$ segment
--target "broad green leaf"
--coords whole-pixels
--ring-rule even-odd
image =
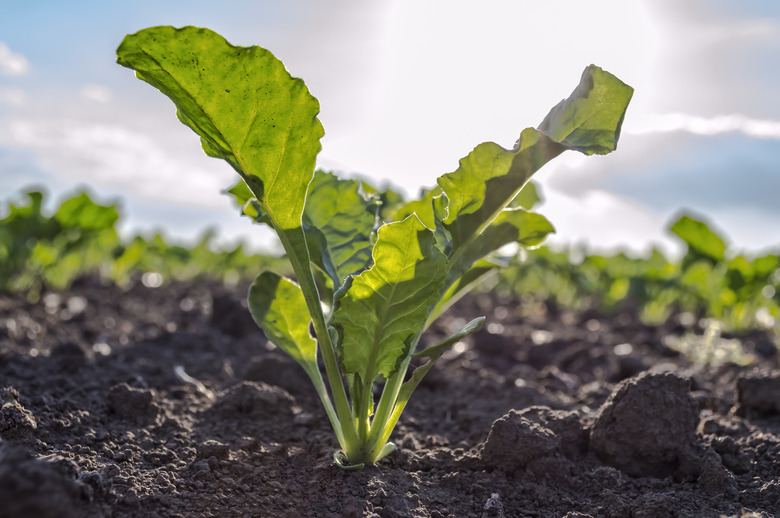
[[[249,188],[243,180],[239,179],[237,183],[232,187],[223,191],[223,193],[230,195],[238,206],[242,208],[246,205],[246,203],[255,197],[254,193]]]
[[[83,232],[88,232],[109,229],[113,228],[119,217],[116,207],[112,205],[108,206],[99,205],[92,201],[88,194],[83,192],[63,202],[55,214],[54,219],[58,221],[63,227],[69,227],[76,228]]]
[[[117,51],[119,64],[135,70],[137,77],[157,88],[175,103],[179,119],[199,135],[205,152],[210,156],[225,159],[239,173],[269,214],[277,231],[299,228],[307,187],[314,172],[315,158],[321,147],[319,140],[324,132],[318,119],[319,103],[309,92],[302,80],[294,78],[285,70],[284,65],[267,50],[257,46],[245,47],[233,46],[218,34],[207,29],[192,27],[153,27],[125,37]]]
[[[272,272],[266,271],[259,275],[250,287],[248,294],[248,304],[251,315],[268,339],[288,354],[310,374],[317,370],[317,342],[309,333],[310,318],[301,288],[292,281]]]
[[[538,128],[549,137],[569,149],[575,149],[587,155],[598,154],[602,155],[610,153],[616,149],[626,108],[633,94],[633,89],[611,74],[591,64],[583,73],[580,83],[568,98],[562,101],[552,109]]]
[[[436,204],[437,231],[449,244],[445,250],[450,257],[461,253],[471,240],[477,237],[517,195],[531,175],[546,162],[563,152],[565,148],[549,139],[543,134],[532,128],[523,130],[518,149],[509,152],[492,142],[480,144],[466,157],[460,161],[460,167],[454,172],[442,176],[437,180],[445,195]]]
[[[314,271],[315,277],[320,281],[319,294],[322,301],[328,303],[332,302],[332,295],[341,285],[337,268],[329,252],[328,243],[326,237],[320,230],[315,227],[304,225],[304,229],[309,256],[311,263],[319,268],[319,272]]]
[[[528,181],[515,198],[510,202],[510,207],[521,207],[525,209],[530,210],[542,200],[538,186],[532,181]]]
[[[539,245],[547,235],[555,231],[551,223],[542,215],[527,211],[521,208],[503,210],[483,232],[465,245],[462,251],[448,266],[448,276],[446,285],[450,286],[477,261],[505,245],[515,242],[525,247],[534,247]]]
[[[750,282],[751,282],[754,276],[754,271],[752,263],[742,255],[738,255],[730,260],[728,264],[728,268],[725,274],[725,278],[727,287],[735,291],[742,289]]]
[[[489,275],[504,265],[495,259],[487,260],[483,259],[507,244],[516,243],[527,248],[537,247],[548,234],[556,230],[544,216],[519,208],[503,210],[493,222],[475,239],[469,242],[448,266],[448,270],[444,293],[432,313],[428,323],[432,322],[439,316]]]
[[[780,257],[772,254],[757,258],[752,262],[752,266],[755,278],[769,282],[769,276],[777,270],[780,265]]]
[[[506,262],[498,258],[491,258],[489,259],[483,259],[477,262],[467,271],[463,274],[453,283],[447,286],[439,301],[432,311],[426,324],[426,328],[442,314],[459,300],[491,275],[495,274],[500,268],[507,266]]]
[[[334,309],[330,323],[338,337],[337,346],[341,363],[345,374],[356,374],[364,381],[373,381],[379,373],[388,378],[396,372],[400,364],[409,353],[415,337],[423,327],[431,308],[438,300],[445,276],[446,259],[436,247],[432,232],[424,226],[416,216],[411,216],[401,222],[391,223],[380,227],[373,251],[373,266],[355,277],[349,277],[342,288],[336,293]]]
[[[702,221],[693,218],[687,215],[683,215],[671,225],[670,230],[684,241],[690,250],[716,262],[722,261],[725,257],[726,245],[723,239],[710,229],[707,224]]]
[[[257,46],[241,47],[232,45],[214,31],[195,27],[175,28],[166,26],[149,28],[125,37],[117,50],[117,62],[136,71],[136,76],[157,88],[175,103],[178,118],[200,136],[203,149],[208,156],[224,159],[238,172],[259,202],[258,214],[266,216],[282,242],[302,290],[314,327],[327,345],[323,350],[329,376],[337,370],[336,360],[331,348],[315,282],[312,273],[302,219],[308,185],[314,174],[316,156],[321,149],[320,140],[324,132],[318,119],[319,103],[309,92],[302,80],[291,77],[281,62],[267,50]],[[346,414],[346,398],[338,390],[334,393],[341,416]]]
[[[530,177],[547,162],[567,149],[577,150],[587,154],[608,152],[613,149],[619,135],[623,117],[633,90],[610,74],[592,65],[586,69],[579,85],[569,97],[554,108],[538,129],[526,128],[512,151],[491,142],[480,144],[466,157],[461,160],[459,168],[455,172],[443,175],[437,180],[447,199],[439,202],[436,211],[438,232],[450,244],[445,250],[450,258],[455,260],[469,248],[469,242],[477,237],[519,193]],[[604,137],[611,134],[611,140]]]
[[[423,223],[430,229],[435,229],[435,221],[433,209],[433,199],[441,195],[442,191],[440,187],[436,186],[435,188],[422,190],[419,197],[396,208],[392,215],[392,220],[396,221],[400,221],[412,214],[416,214]]]
[[[307,238],[311,259],[321,268],[330,275],[336,287],[340,286],[346,276],[357,272],[367,267],[371,259],[371,236],[376,227],[378,205],[375,199],[368,199],[361,194],[359,183],[353,180],[343,180],[332,174],[317,170],[309,188],[303,219],[307,229]],[[316,250],[312,251],[312,244],[316,244]],[[314,234],[309,240],[310,232]]]
[[[720,274],[711,263],[703,261],[699,261],[690,265],[680,277],[678,282],[680,286],[690,288],[693,293],[706,299],[711,298],[719,291],[721,286],[720,279]]]

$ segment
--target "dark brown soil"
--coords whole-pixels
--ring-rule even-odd
[[[688,360],[663,346],[665,336],[692,331],[672,321],[664,327],[644,326],[630,313],[607,317],[479,295],[466,299],[430,333],[429,344],[481,314],[488,317],[487,326],[443,356],[412,398],[394,436],[398,450],[380,463],[358,472],[343,472],[331,462],[336,441],[314,391],[298,366],[268,344],[254,325],[242,303],[244,290],[207,283],[148,288],[140,284],[125,290],[84,279],[66,293],[49,293],[33,305],[20,295],[0,297],[0,517],[476,517],[699,517],[780,515],[780,375],[777,352],[770,336],[759,331],[741,336],[744,346],[758,358],[750,367],[726,366],[693,370]]]

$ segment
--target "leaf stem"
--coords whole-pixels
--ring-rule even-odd
[[[303,228],[289,230],[275,227],[283,247],[287,254],[305,298],[325,365],[326,373],[335,405],[337,420],[336,424],[330,419],[336,433],[342,437],[341,446],[349,458],[351,453],[359,448],[357,433],[333,346],[320,303],[319,295],[312,273]],[[274,219],[272,212],[266,208],[270,218]]]
[[[390,378],[386,382],[372,421],[367,442],[372,452],[379,447],[384,447],[384,444],[379,444],[378,442],[382,436],[388,420],[396,404],[397,398],[411,359],[411,354],[415,349],[420,336],[419,333],[415,338],[410,349],[409,355],[405,358],[397,372]]]

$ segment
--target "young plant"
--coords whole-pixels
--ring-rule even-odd
[[[514,201],[533,173],[564,150],[577,150],[587,155],[608,153],[615,149],[632,88],[594,65],[586,68],[574,93],[553,108],[537,129],[527,127],[511,150],[490,142],[481,144],[460,161],[458,169],[439,178],[435,188],[394,211],[381,206],[381,196],[367,194],[361,184],[314,170],[323,130],[317,116],[320,106],[301,80],[293,77],[266,48],[233,46],[215,32],[201,28],[153,27],[125,37],[117,51],[119,64],[135,70],[137,77],[159,89],[175,103],[179,120],[199,135],[205,154],[227,161],[244,181],[231,191],[244,202],[244,213],[274,228],[291,263],[297,282],[268,271],[260,273],[247,294],[251,313],[268,338],[301,365],[314,384],[342,449],[334,456],[339,466],[356,470],[393,452],[389,437],[416,386],[447,348],[482,325],[482,316],[442,342],[416,352],[423,331],[477,281],[501,265],[494,258],[497,250],[510,242],[529,247],[538,245],[554,228],[543,216],[527,211]],[[426,360],[407,376],[412,358]],[[373,397],[374,384],[384,384],[378,402]],[[327,386],[318,367],[318,354],[323,359]]]

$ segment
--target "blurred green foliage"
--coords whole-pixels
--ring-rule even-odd
[[[684,213],[670,224],[668,230],[682,241],[686,252],[680,260],[671,260],[658,250],[639,258],[620,253],[608,256],[591,254],[581,248],[557,249],[542,247],[513,259],[509,267],[503,268],[493,289],[515,294],[526,300],[548,300],[560,306],[578,309],[593,308],[611,315],[627,310],[637,311],[644,322],[651,324],[661,323],[677,312],[689,312],[698,317],[714,318],[723,323],[725,331],[777,326],[780,321],[780,254],[769,254],[753,257],[736,253],[728,247],[726,238],[709,227],[702,217]],[[229,250],[218,250],[214,245],[215,233],[208,230],[196,245],[189,247],[168,244],[160,235],[122,240],[115,229],[120,218],[117,206],[96,204],[85,191],[66,199],[52,214],[46,214],[43,192],[32,190],[24,193],[20,203],[8,202],[0,217],[0,292],[22,292],[35,301],[44,289],[64,290],[81,275],[96,274],[105,282],[127,285],[145,273],[159,273],[165,282],[173,280],[187,281],[205,277],[231,283],[252,279],[259,270],[267,269],[287,273],[288,265],[282,257],[247,252],[241,244]],[[528,208],[538,203],[540,196],[530,183],[519,204]],[[381,195],[394,197],[396,205],[402,203],[400,196],[388,190]]]
[[[503,270],[496,288],[539,300],[549,300],[561,306],[580,309],[595,308],[611,315],[629,309],[637,310],[643,321],[649,324],[660,324],[676,312],[691,312],[696,316],[718,319],[727,330],[739,330],[757,327],[771,328],[780,320],[780,255],[770,254],[754,257],[736,254],[728,248],[726,239],[711,229],[702,218],[684,214],[674,220],[667,230],[682,240],[686,254],[678,261],[671,261],[658,250],[653,250],[648,257],[636,258],[620,253],[611,256],[591,255],[580,249],[556,250],[544,246],[515,261],[514,267]]]
[[[0,221],[0,292],[25,292],[30,300],[37,300],[43,289],[58,290],[67,289],[80,275],[97,274],[104,281],[126,286],[135,278],[150,272],[158,273],[164,281],[179,280],[185,281],[203,277],[232,282],[253,279],[259,269],[284,268],[284,261],[277,257],[247,253],[240,244],[231,250],[219,251],[213,245],[215,235],[213,231],[207,231],[196,245],[190,247],[170,245],[158,234],[149,239],[137,236],[128,241],[121,240],[116,228],[120,213],[115,205],[98,205],[84,191],[66,200],[50,215],[44,209],[44,195],[41,191],[31,190],[24,193],[21,203],[9,202]]]

